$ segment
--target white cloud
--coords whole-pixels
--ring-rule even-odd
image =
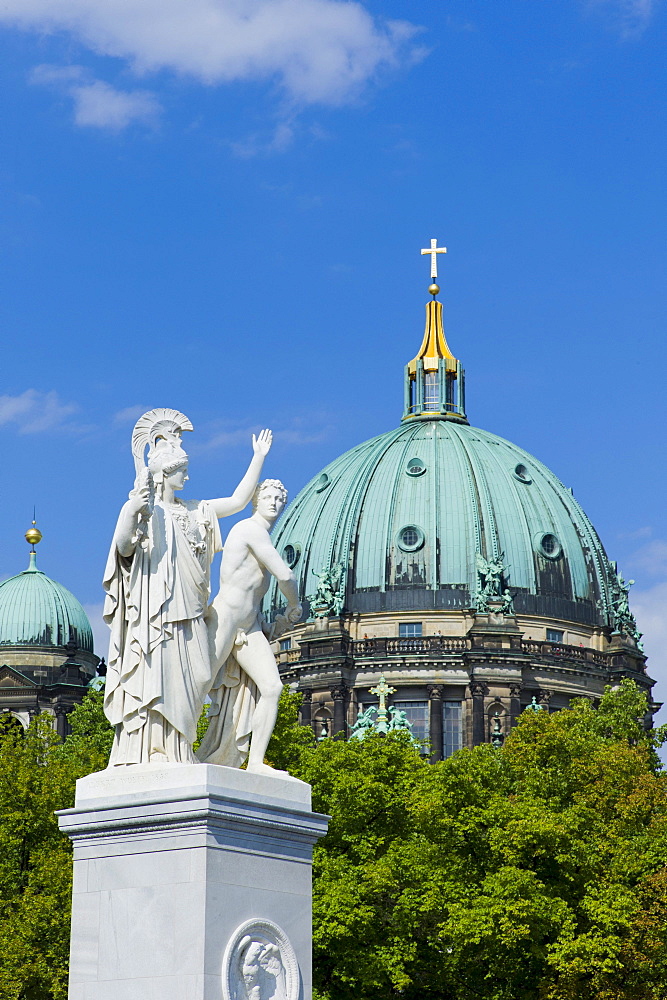
[[[266,139],[256,133],[243,140],[231,144],[232,152],[240,158],[251,158],[259,155],[283,152],[290,146],[294,137],[294,126],[288,122],[283,122],[277,124],[271,135]]]
[[[632,591],[632,610],[635,615],[639,629],[643,634],[642,642],[648,658],[647,666],[648,674],[657,681],[654,698],[659,701],[667,701],[667,579],[648,589],[641,591]],[[667,708],[661,711],[656,721],[660,723],[667,722]]]
[[[42,65],[34,68],[30,77],[31,83],[53,85],[63,90],[74,102],[74,118],[77,125],[104,128],[118,131],[135,122],[154,125],[162,107],[153,94],[145,90],[124,91],[116,89],[106,82],[90,78],[83,66],[62,66]]]
[[[667,573],[667,541],[659,539],[655,539],[640,548],[633,556],[632,563],[638,567],[646,573],[652,576],[660,575],[664,577]]]
[[[214,450],[220,448],[228,448],[243,445],[251,446],[252,434],[257,434],[261,428],[253,426],[224,429],[213,433],[211,437],[203,443],[194,445],[190,450],[194,453]],[[304,428],[300,427],[297,421],[294,426],[273,430],[273,446],[287,445],[296,446],[318,443],[328,438],[331,430],[330,426]]]
[[[653,530],[651,526],[642,526],[632,531],[619,533],[618,538],[630,540],[638,540],[652,536]]]
[[[113,416],[113,423],[118,426],[130,424],[134,424],[138,419],[141,416],[152,408],[151,406],[133,405],[135,406],[129,406],[118,411]]]
[[[153,123],[157,117],[160,110],[160,105],[152,94],[146,91],[125,92],[117,90],[103,81],[97,80],[75,89],[72,93],[75,103],[75,121],[77,125],[102,127],[120,130],[134,122]]]
[[[4,0],[0,8],[0,24],[41,33],[69,32],[96,54],[126,59],[136,73],[166,71],[189,76],[207,85],[238,81],[278,80],[289,97],[298,103],[340,104],[353,97],[380,69],[418,58],[424,53],[413,47],[407,53],[406,45],[418,29],[407,22],[375,19],[360,2],[345,0]],[[90,95],[90,103],[94,105],[96,95]]]
[[[36,433],[58,429],[64,426],[68,417],[80,409],[75,403],[63,403],[55,391],[46,392],[30,389],[19,395],[0,395],[0,425],[15,424],[20,433]]]
[[[661,0],[588,0],[589,6],[600,9],[608,14],[615,29],[619,31],[622,37],[629,38],[639,36],[645,31],[656,12]]]

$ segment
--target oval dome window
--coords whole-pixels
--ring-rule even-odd
[[[515,466],[514,472],[514,476],[520,481],[524,483],[529,484],[533,481],[528,468],[524,465],[520,463]]]
[[[299,559],[301,551],[300,546],[290,543],[283,548],[283,557],[288,566],[292,568],[296,565]]]
[[[329,477],[326,473],[322,473],[317,480],[315,485],[315,489],[318,493],[323,491],[329,486],[331,481]]]
[[[410,459],[407,465],[406,471],[408,475],[415,477],[422,475],[426,471],[426,467],[424,463],[421,459],[415,457],[415,458]]]
[[[401,549],[407,552],[419,550],[424,545],[425,539],[424,532],[418,526],[412,525],[407,525],[398,531],[397,540],[398,544]]]
[[[552,533],[546,533],[539,536],[538,547],[539,552],[547,558],[554,560],[560,557],[562,553],[562,547],[557,537]]]

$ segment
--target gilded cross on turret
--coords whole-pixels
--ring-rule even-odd
[[[430,254],[431,258],[431,279],[437,279],[437,254],[446,253],[448,248],[437,246],[437,239],[431,239],[431,245],[429,249],[421,249],[421,255]]]
[[[376,728],[380,731],[386,731],[386,725],[388,718],[388,714],[386,704],[386,697],[391,694],[395,693],[396,689],[388,685],[382,673],[378,685],[370,689],[370,694],[377,695],[379,699],[379,705],[376,723]],[[385,730],[382,729],[383,722],[385,725]]]

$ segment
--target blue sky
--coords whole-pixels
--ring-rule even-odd
[[[513,440],[548,464],[575,492],[625,576],[636,579],[633,604],[646,635],[653,676],[667,679],[667,529],[665,525],[665,106],[667,10],[662,0],[453,0],[344,2],[319,0],[6,0],[0,9],[1,156],[0,165],[0,320],[4,334],[0,397],[4,465],[0,576],[13,575],[28,562],[23,536],[35,503],[43,533],[39,566],[73,590],[95,617],[101,600],[99,579],[118,510],[133,482],[129,438],[135,415],[157,404],[181,408],[196,425],[190,444],[192,496],[214,496],[231,492],[249,457],[250,432],[272,426],[276,441],[266,468],[295,492],[322,466],[351,445],[396,426],[402,409],[402,370],[421,340],[429,267],[419,251],[433,235],[450,248],[440,275],[449,344],[466,366],[470,422]]]

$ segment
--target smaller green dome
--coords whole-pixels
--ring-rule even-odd
[[[31,552],[29,569],[0,583],[0,646],[64,646],[72,639],[80,649],[93,652],[93,634],[88,618],[82,606],[72,593],[37,569],[35,552]]]

